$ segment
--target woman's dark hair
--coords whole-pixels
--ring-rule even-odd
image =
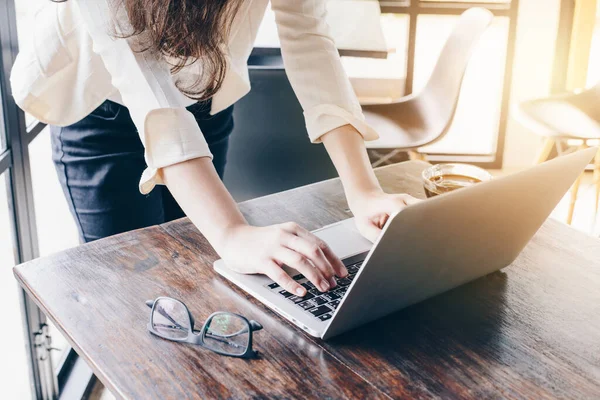
[[[137,51],[151,51],[164,56],[171,64],[171,71],[174,75],[186,66],[201,60],[201,74],[195,82],[177,82],[178,88],[188,97],[199,101],[211,98],[220,88],[225,77],[227,65],[226,46],[232,23],[242,0],[117,0],[115,5],[126,12],[130,25],[126,28],[121,27],[120,36],[125,38],[138,36],[141,48]]]

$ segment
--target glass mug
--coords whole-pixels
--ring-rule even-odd
[[[478,183],[491,180],[492,176],[488,172],[481,168],[472,165],[464,164],[458,164],[451,163],[447,164],[438,164],[425,169],[422,174],[423,183],[426,195],[428,198],[456,190],[462,188],[471,186]]]

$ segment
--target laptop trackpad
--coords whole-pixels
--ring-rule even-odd
[[[343,258],[360,253],[368,252],[372,246],[372,243],[362,236],[358,231],[354,222],[354,218],[350,218],[335,224],[330,225],[314,231],[313,233],[327,243],[333,251],[338,257]]]

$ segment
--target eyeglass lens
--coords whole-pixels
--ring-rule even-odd
[[[156,300],[152,315],[152,327],[157,333],[166,338],[177,339],[185,339],[188,335],[190,328],[190,319],[186,307],[180,302],[172,299],[164,298]]]
[[[243,355],[247,350],[250,336],[248,323],[243,319],[235,315],[227,313],[215,314],[207,323],[207,328],[204,333],[204,343],[206,347],[232,355]]]

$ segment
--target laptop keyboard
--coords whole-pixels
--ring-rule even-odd
[[[326,292],[322,293],[309,281],[301,274],[292,277],[307,290],[307,294],[302,298],[284,290],[275,282],[269,283],[264,286],[280,295],[320,320],[325,321],[329,320],[345,295],[348,288],[358,272],[363,262],[364,261],[360,261],[347,266],[348,276],[344,278],[339,278],[335,277],[337,283],[336,287]]]

